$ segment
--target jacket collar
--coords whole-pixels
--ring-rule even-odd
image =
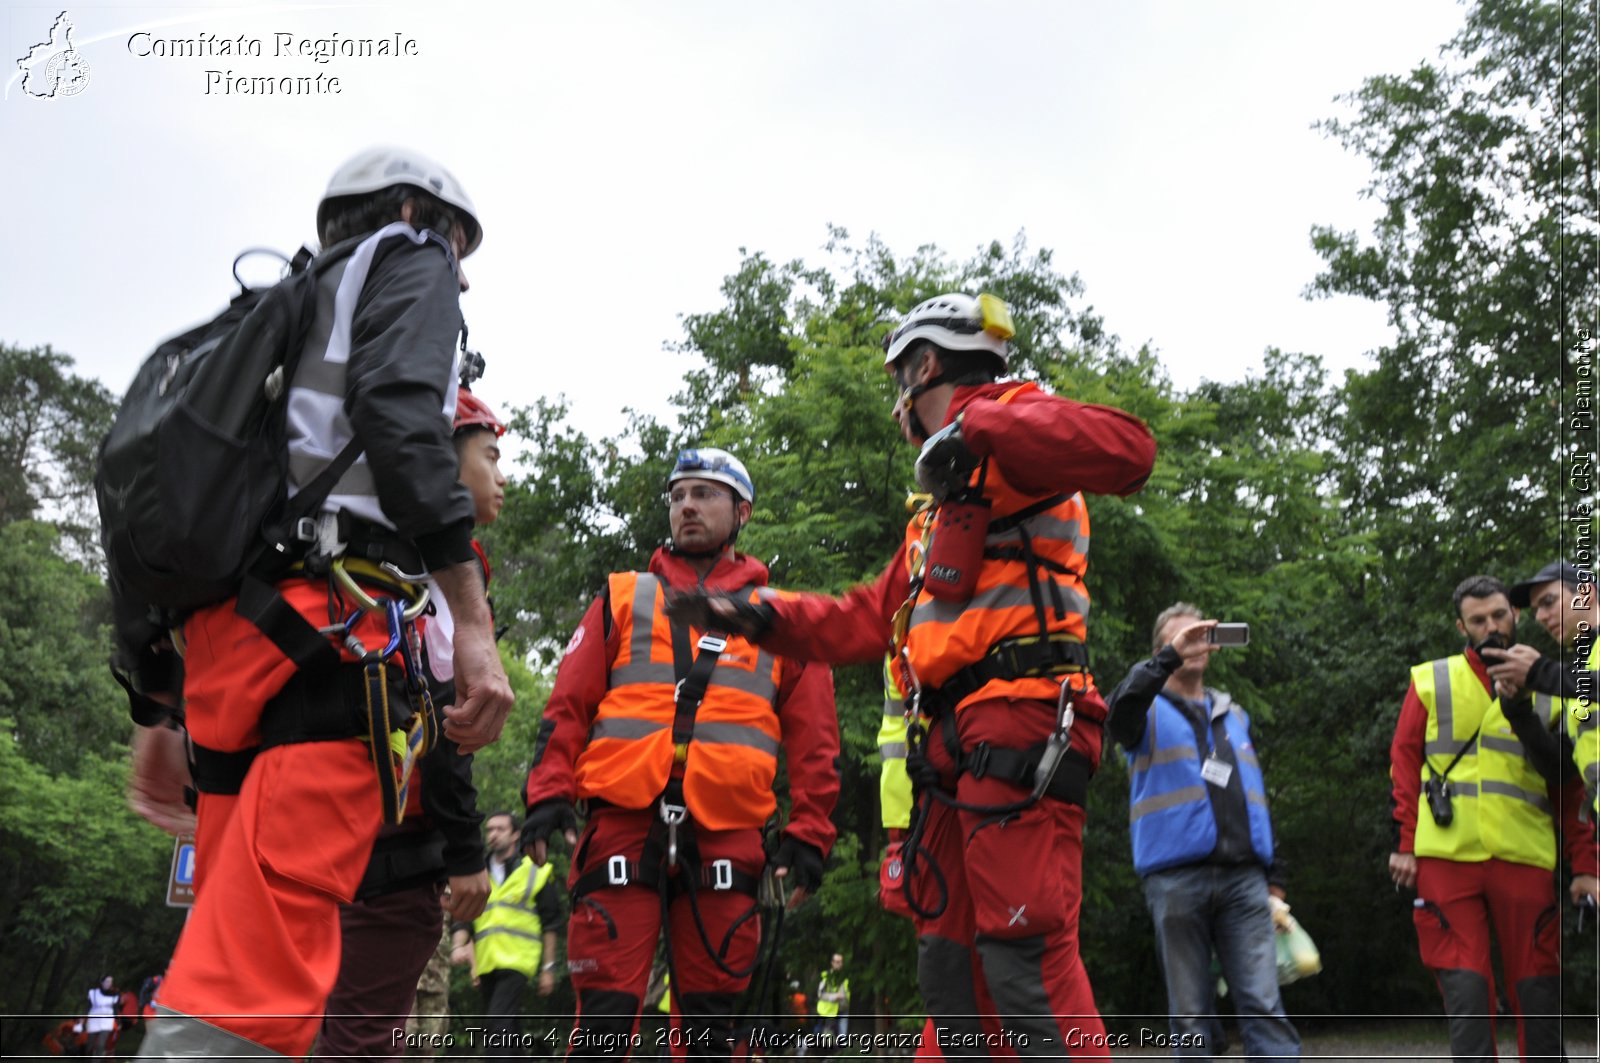
[[[763,562],[745,553],[734,551],[732,558],[720,557],[702,582],[694,567],[688,561],[671,553],[664,547],[657,547],[649,562],[648,571],[675,589],[688,589],[701,588],[712,591],[736,591],[752,585],[765,586],[769,578],[768,568]]]

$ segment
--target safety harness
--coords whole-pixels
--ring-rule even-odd
[[[430,608],[427,590],[389,557],[405,555],[396,542],[339,515],[327,514],[310,536],[322,543],[336,537],[344,546],[335,552],[318,550],[287,566],[285,573],[328,582],[329,625],[317,629],[283,598],[265,566],[258,566],[242,586],[235,611],[255,625],[297,668],[286,684],[264,707],[260,721],[261,745],[232,753],[213,750],[190,741],[190,767],[197,793],[237,794],[257,753],[275,746],[360,737],[370,745],[385,825],[403,821],[414,764],[436,744],[440,724],[421,665],[424,655],[416,620]],[[388,636],[382,648],[369,648],[353,633],[364,613],[383,615]],[[356,659],[343,661],[339,645]],[[403,667],[390,665],[397,656]]]
[[[917,512],[926,514],[920,546],[921,565],[912,564],[909,595],[892,620],[892,650],[904,692],[907,727],[906,769],[913,786],[913,818],[902,846],[903,872],[900,885],[909,908],[923,918],[937,918],[948,904],[947,879],[920,840],[928,818],[927,802],[936,800],[952,808],[1002,821],[1047,798],[1083,806],[1091,770],[1088,759],[1069,747],[1076,695],[1087,687],[1088,655],[1082,640],[1049,630],[1048,609],[1062,619],[1068,611],[1055,575],[1077,574],[1052,559],[1038,556],[1026,522],[1068,500],[1069,496],[1056,493],[988,524],[988,538],[1015,531],[1018,542],[984,546],[985,560],[1023,562],[1027,575],[1030,599],[1040,633],[1000,640],[979,660],[958,670],[938,688],[923,688],[909,656],[908,641],[911,615],[923,588],[934,526],[932,497],[913,497],[908,504],[920,504]],[[956,705],[994,680],[1059,677],[1056,722],[1048,739],[1023,749],[1001,748],[982,741],[970,750],[962,750],[957,730]],[[1027,797],[1001,805],[972,805],[955,798],[956,783],[962,773],[977,778],[992,777],[1027,789]],[[941,738],[955,768],[955,777],[945,781],[927,759],[925,717],[940,728]],[[933,909],[924,909],[913,896],[911,885],[915,866],[925,859],[940,896]],[[987,477],[988,458],[979,467],[976,491],[981,493]]]
[[[730,860],[718,859],[706,864],[701,860],[683,789],[683,777],[697,712],[706,695],[714,671],[727,644],[727,634],[708,630],[692,647],[688,624],[674,621],[670,625],[676,679],[672,730],[673,762],[665,788],[655,803],[656,814],[637,861],[624,854],[611,855],[604,864],[578,877],[571,890],[572,903],[590,905],[604,917],[614,938],[617,929],[603,906],[588,895],[605,888],[638,884],[656,890],[661,899],[663,925],[673,898],[687,894],[699,937],[712,961],[729,977],[744,978],[753,972],[757,964],[738,972],[724,961],[736,931],[752,917],[759,916],[760,879],[734,868]],[[701,889],[738,892],[753,899],[750,909],[732,924],[720,945],[712,945],[695,897]],[[581,867],[587,853],[581,852],[575,858]],[[672,967],[669,943],[667,964]],[[748,596],[749,587],[739,593]]]

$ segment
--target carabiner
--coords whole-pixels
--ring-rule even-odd
[[[383,610],[383,605],[366,592],[345,569],[342,558],[335,558],[331,565],[331,572],[338,587],[356,601],[359,606],[367,611],[376,612]],[[418,599],[406,606],[404,619],[409,622],[421,616],[428,606],[430,594],[427,585],[419,587]]]
[[[1075,719],[1075,698],[1070,686],[1071,676],[1063,676],[1058,697],[1056,734],[1064,737],[1069,733]]]

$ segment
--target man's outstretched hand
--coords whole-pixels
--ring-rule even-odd
[[[758,639],[770,629],[774,616],[773,608],[765,603],[753,603],[745,599],[722,594],[709,594],[697,591],[669,592],[664,607],[665,614],[671,620],[686,622],[690,627],[703,631],[718,631],[754,640]]]

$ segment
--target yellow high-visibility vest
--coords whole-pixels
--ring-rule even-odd
[[[1500,704],[1473,671],[1464,654],[1415,666],[1411,674],[1416,693],[1428,712],[1421,780],[1442,775],[1465,744],[1468,748],[1448,774],[1454,814],[1450,826],[1440,827],[1434,820],[1425,798],[1418,803],[1414,855],[1475,863],[1492,858],[1553,869],[1557,862],[1556,833],[1548,785],[1528,761],[1523,747],[1501,711]],[[1557,722],[1553,710],[1546,708],[1543,722],[1549,727]]]

